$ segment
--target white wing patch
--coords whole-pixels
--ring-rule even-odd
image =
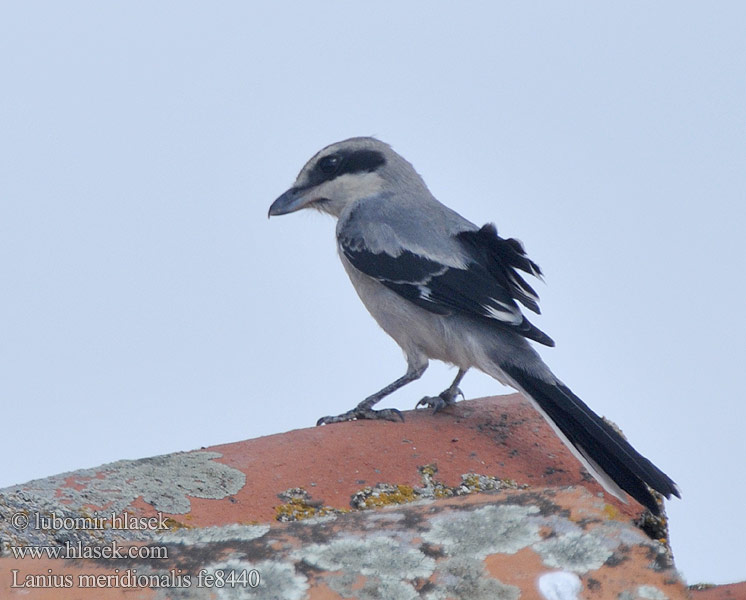
[[[537,303],[539,302],[539,297],[535,293],[528,289],[508,270],[507,276],[511,283],[518,289],[527,297]],[[541,276],[535,273],[532,267],[533,275],[541,279]]]
[[[523,317],[519,310],[495,299],[490,299],[493,304],[484,304],[482,306],[486,313],[486,315],[499,321],[517,325],[522,322]]]
[[[420,294],[420,298],[427,300],[431,300],[431,295],[430,297],[431,290],[425,285],[417,285]]]

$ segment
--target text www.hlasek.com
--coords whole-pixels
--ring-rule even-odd
[[[14,558],[18,559],[27,558],[38,559],[42,558],[59,559],[168,559],[168,548],[164,546],[122,546],[114,540],[110,544],[89,546],[83,545],[80,541],[76,543],[66,542],[64,546],[10,546],[11,552]]]

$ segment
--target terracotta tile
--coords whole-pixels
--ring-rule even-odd
[[[56,476],[0,491],[0,531],[6,550],[0,561],[0,598],[145,598],[199,600],[213,597],[214,587],[197,587],[199,574],[259,575],[262,585],[250,597],[333,599],[359,595],[394,599],[413,596],[440,598],[545,598],[540,590],[552,586],[576,587],[583,598],[687,598],[690,594],[676,574],[666,545],[650,538],[633,523],[643,510],[635,501],[625,504],[602,492],[533,409],[518,395],[463,402],[435,416],[428,411],[407,411],[405,423],[355,422],[302,430],[139,461],[125,461]],[[11,588],[13,568],[18,582],[29,573],[64,576],[127,573],[179,575],[180,590],[114,587],[106,590]],[[46,560],[11,558],[11,546],[59,546],[67,540],[98,548],[115,542],[165,548],[169,558]],[[8,527],[11,515],[21,511],[74,518],[129,514],[131,518],[155,517],[168,530],[74,528],[61,531]],[[704,600],[731,598],[708,590],[693,593]],[[223,589],[221,597],[241,597],[243,580],[234,591]],[[317,517],[283,524],[276,520],[312,516]]]

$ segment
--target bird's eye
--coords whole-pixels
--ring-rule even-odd
[[[319,170],[323,173],[328,175],[334,173],[337,169],[340,163],[340,157],[337,155],[330,155],[324,157],[319,161],[318,166]]]

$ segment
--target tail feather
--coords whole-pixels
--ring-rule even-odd
[[[623,437],[593,411],[567,387],[559,381],[549,382],[532,375],[519,367],[502,364],[501,369],[536,405],[570,448],[580,455],[581,460],[607,490],[625,500],[619,493],[619,487],[656,514],[660,514],[660,509],[649,487],[668,498],[672,495],[680,497],[680,493],[675,483],[649,460],[636,451]]]

